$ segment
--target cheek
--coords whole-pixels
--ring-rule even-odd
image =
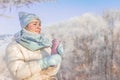
[[[29,25],[29,30],[31,31],[35,31],[35,27],[33,25]]]

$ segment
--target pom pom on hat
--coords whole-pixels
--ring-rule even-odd
[[[21,28],[25,28],[28,24],[34,20],[38,19],[39,20],[40,20],[38,16],[34,14],[30,13],[23,12],[19,12],[19,18],[21,26]]]

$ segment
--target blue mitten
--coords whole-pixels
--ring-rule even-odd
[[[62,56],[64,53],[64,51],[62,43],[61,42],[57,48],[58,55],[59,54]]]
[[[40,60],[39,59],[39,63],[42,70],[43,69],[47,68],[51,66],[55,66],[59,64],[60,64],[62,59],[60,55],[56,54],[54,55],[48,56]]]

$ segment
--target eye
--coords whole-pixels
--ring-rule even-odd
[[[35,25],[37,24],[32,24]]]

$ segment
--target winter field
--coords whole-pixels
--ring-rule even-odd
[[[74,17],[69,20],[58,23],[55,24],[47,27],[44,30],[45,33],[50,34],[52,38],[57,38],[62,40],[64,46],[65,52],[63,57],[63,61],[61,67],[61,68],[57,75],[58,79],[59,80],[120,80],[120,12],[119,10],[115,10],[113,11],[105,11],[102,15],[98,15],[87,13],[77,17]],[[11,41],[12,36],[10,35],[5,36],[7,35],[2,36],[1,34],[0,39],[0,80],[12,80],[5,64],[4,59],[6,45]]]

